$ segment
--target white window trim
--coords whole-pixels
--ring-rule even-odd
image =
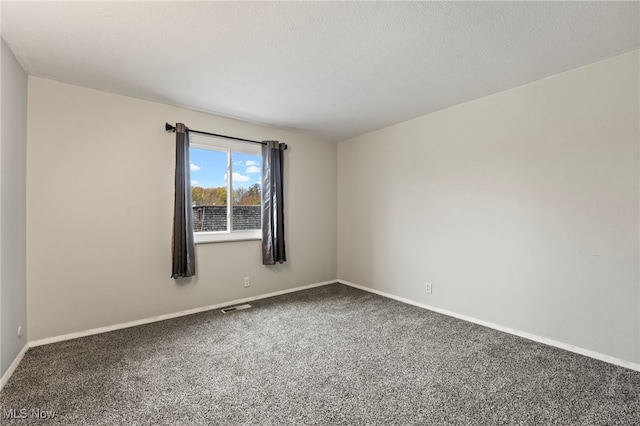
[[[231,142],[221,138],[192,134],[190,137],[190,147],[201,149],[225,150],[230,151],[256,155],[261,155],[261,148],[240,142]],[[217,243],[222,242],[262,240],[262,230],[230,230],[225,231],[205,232],[194,232],[194,244]],[[232,188],[231,180],[233,171],[231,165],[228,163],[227,173],[228,179],[227,188]],[[228,202],[227,207],[228,216],[232,210],[231,199],[230,193],[227,198]],[[228,221],[230,228],[233,228],[231,217]],[[228,162],[232,161],[229,155]]]
[[[230,232],[225,231],[211,232],[194,232],[194,243],[197,244],[214,243],[236,241],[250,241],[255,240],[262,241],[262,230],[238,230]]]

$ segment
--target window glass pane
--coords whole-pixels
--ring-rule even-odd
[[[227,231],[227,151],[204,149],[190,147],[191,173],[191,182],[193,209],[194,232]]]
[[[232,152],[233,173],[232,178],[233,193],[232,200],[233,230],[250,230],[261,229],[261,175],[262,161],[260,155]]]

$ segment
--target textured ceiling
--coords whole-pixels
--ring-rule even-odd
[[[2,35],[28,74],[77,85],[171,104],[297,131],[335,142],[460,103],[639,48],[640,3],[632,2],[259,2],[2,2]]]

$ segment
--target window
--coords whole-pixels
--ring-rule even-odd
[[[237,142],[232,142],[219,138],[191,134],[190,154],[191,186],[193,206],[194,239],[196,243],[255,239],[261,239],[261,172],[262,164],[260,145]]]

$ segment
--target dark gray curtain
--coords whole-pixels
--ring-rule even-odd
[[[189,139],[188,128],[182,123],[176,123],[176,158],[174,211],[172,245],[172,278],[187,277],[193,276],[196,272],[195,261],[195,250],[193,232],[192,202],[190,178]]]
[[[275,141],[268,141],[262,148],[262,249],[264,265],[272,265],[286,261],[285,247],[284,216],[283,208],[284,204],[283,197],[283,162],[285,145]]]

